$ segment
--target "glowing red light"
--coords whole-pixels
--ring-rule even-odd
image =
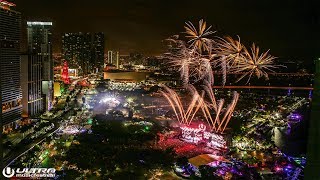
[[[65,61],[63,66],[62,75],[62,80],[63,80],[65,84],[69,84],[70,83],[70,79],[68,73],[68,66],[67,61]]]

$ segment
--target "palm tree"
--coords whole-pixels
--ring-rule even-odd
[[[20,131],[23,135],[23,139],[25,137],[25,133],[30,129],[30,126],[29,125],[25,125],[21,127]]]
[[[70,99],[70,96],[67,96],[66,101],[67,106],[68,105],[70,101],[71,97]]]
[[[316,69],[314,81],[314,86],[312,102],[312,106],[311,117],[309,127],[309,132],[307,151],[307,162],[306,166],[305,179],[308,180],[320,179],[320,175],[319,171],[320,167],[320,153],[319,155],[320,149],[320,123],[319,119],[320,115],[320,57],[316,62]]]

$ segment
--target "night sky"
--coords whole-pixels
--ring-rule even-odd
[[[309,62],[315,58],[320,56],[319,5],[316,1],[298,0],[207,0],[200,1],[176,0],[92,0],[88,1],[80,0],[11,0],[17,4],[16,9],[21,12],[25,20],[49,20],[54,22],[54,52],[61,52],[61,35],[65,32],[97,32],[101,31],[105,32],[106,40],[106,50],[113,49],[119,50],[121,54],[127,54],[130,52],[140,52],[152,55],[158,55],[165,50],[163,40],[171,35],[177,34],[183,31],[184,22],[190,20],[196,24],[202,17],[218,31],[217,35],[230,35],[234,37],[238,34],[246,45],[255,42],[264,50],[271,49],[271,54],[285,60],[298,60]]]

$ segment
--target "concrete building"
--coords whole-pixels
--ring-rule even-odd
[[[98,69],[100,72],[103,68],[104,54],[104,33],[100,32],[101,33],[84,33],[81,32],[77,33],[65,33],[62,38],[62,43],[63,47],[62,51],[65,59],[68,63],[70,68],[75,68],[79,69],[79,73],[83,75],[88,75],[86,74],[95,73]]]
[[[104,33],[100,32],[98,33],[94,33],[93,36],[93,44],[92,55],[93,53],[92,60],[92,64],[94,65],[93,70],[100,71],[100,72],[102,71],[104,67],[103,68],[104,62],[104,51],[105,45],[104,47],[105,42]]]
[[[0,96],[2,106],[0,116],[2,126],[4,131],[10,130],[15,128],[18,121],[21,120],[21,115],[22,109],[21,100],[22,96],[20,82],[20,41],[21,19],[21,14],[18,12],[12,9],[15,5],[15,4],[5,1],[0,1],[0,67],[0,79],[1,77],[0,86],[1,91]]]
[[[151,72],[143,72],[129,71],[125,71],[111,70],[109,71],[105,71],[104,74],[104,79],[108,79],[112,81],[121,82],[142,82],[146,80],[149,77],[150,73]]]
[[[119,52],[117,51],[110,51],[109,49],[107,59],[107,64],[116,66],[117,69],[119,69]],[[105,65],[104,68],[106,65],[105,63]]]
[[[43,99],[45,103],[45,110],[49,110],[52,108],[53,98],[53,88],[54,78],[53,69],[52,46],[52,35],[51,31],[52,27],[52,22],[27,22],[27,27],[28,49],[28,54],[33,56],[27,56],[30,58],[29,62],[39,62],[33,60],[40,58],[42,59],[41,67],[42,77],[41,76],[42,82],[41,91],[43,95]],[[40,92],[40,87],[36,90]],[[39,57],[32,57],[34,56],[41,56]],[[28,70],[32,71],[31,69]]]
[[[43,112],[45,108],[45,100],[42,93],[42,60],[42,56],[40,55],[33,54],[29,54],[27,55],[22,55],[21,58],[21,78],[22,96],[22,100],[23,110],[22,112],[23,116],[34,116],[39,114]]]

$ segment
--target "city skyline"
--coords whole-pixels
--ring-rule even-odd
[[[320,168],[319,143],[320,125],[317,121],[320,113],[320,62],[318,37],[316,33],[320,25],[315,3],[295,0],[278,2],[248,1],[243,2],[227,0],[221,2],[209,1],[175,1],[171,2],[138,0],[126,1],[44,1],[0,0],[0,97],[2,106],[0,113],[2,129],[0,150],[3,158],[1,162],[2,176],[7,178],[84,179],[266,179],[320,179],[320,175],[316,170]]]
[[[235,38],[238,35],[243,38],[245,44],[250,44],[254,41],[261,47],[266,49],[270,48],[272,53],[276,56],[282,59],[310,62],[318,56],[316,50],[319,46],[317,42],[318,37],[315,32],[319,29],[319,16],[314,8],[316,4],[311,2],[300,2],[296,1],[272,3],[274,2],[243,2],[239,3],[226,1],[217,3],[207,1],[194,7],[192,3],[178,1],[167,3],[160,1],[156,2],[134,1],[109,2],[99,1],[93,3],[74,1],[63,2],[53,1],[45,2],[37,0],[32,0],[27,2],[19,0],[13,1],[18,4],[17,9],[22,12],[23,19],[32,20],[37,19],[52,20],[54,25],[54,53],[61,52],[61,37],[63,33],[74,32],[104,32],[106,36],[105,51],[110,50],[118,50],[126,54],[133,52],[140,52],[149,55],[159,55],[166,50],[163,40],[174,34],[181,34],[185,20],[195,22],[204,17],[206,21],[214,26],[213,29],[217,31],[216,35],[230,35]],[[32,4],[37,4],[38,8],[34,9]],[[57,7],[60,11],[56,11]]]

